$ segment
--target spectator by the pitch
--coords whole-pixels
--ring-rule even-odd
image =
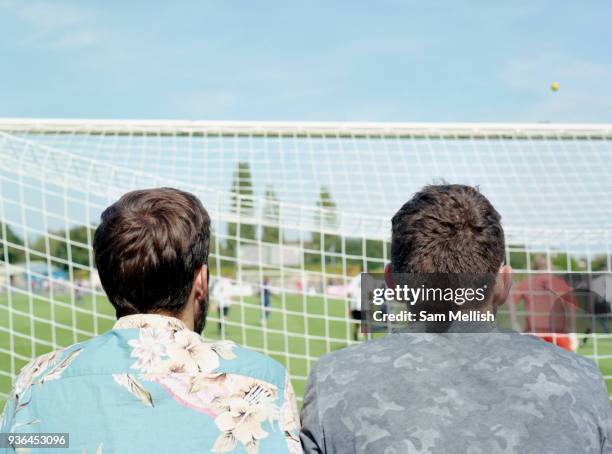
[[[592,361],[534,337],[512,332],[501,333],[493,324],[484,324],[480,333],[450,332],[398,333],[329,354],[321,358],[310,373],[304,398],[301,438],[305,452],[322,453],[572,453],[612,453],[612,422],[607,392],[600,372]],[[391,260],[386,273],[490,273],[497,276],[489,298],[483,301],[481,309],[493,311],[507,299],[511,284],[511,269],[503,264],[505,247],[500,216],[488,200],[475,188],[459,185],[426,186],[403,206],[392,219]]]
[[[24,368],[15,383],[0,431],[17,434],[36,433],[69,433],[69,452],[106,453],[225,453],[229,452],[272,453],[301,452],[298,435],[299,421],[293,389],[286,370],[276,361],[227,341],[207,343],[201,337],[208,307],[208,259],[211,221],[200,201],[194,195],[173,189],[163,188],[130,192],[104,211],[94,239],[95,260],[103,287],[115,309],[118,319],[113,329],[105,334],[35,359]]]

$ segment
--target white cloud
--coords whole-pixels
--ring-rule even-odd
[[[70,50],[85,49],[93,47],[100,43],[100,31],[96,25],[96,17],[98,13],[94,10],[83,7],[83,4],[77,4],[62,2],[49,2],[37,1],[23,2],[1,1],[0,6],[7,13],[11,13],[28,27],[27,39],[37,46],[58,50]]]

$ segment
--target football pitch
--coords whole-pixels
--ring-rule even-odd
[[[277,295],[272,298],[272,310],[268,322],[262,323],[263,312],[257,297],[244,297],[232,305],[220,331],[217,314],[213,301],[203,336],[211,340],[222,338],[230,339],[240,344],[266,353],[285,365],[290,371],[297,396],[301,401],[308,371],[318,357],[328,352],[345,347],[352,342],[352,328],[347,316],[347,306],[344,300],[305,295]],[[10,299],[6,294],[0,295],[0,368],[1,372],[19,371],[27,361],[6,353],[10,351],[26,359],[49,352],[53,343],[61,347],[88,339],[95,332],[102,333],[112,328],[114,321],[114,310],[105,298],[84,297],[81,301],[70,304],[70,296],[55,296],[53,302],[49,302],[48,295],[42,296],[12,293]],[[578,352],[596,358],[603,375],[612,376],[612,338],[597,338],[595,343],[591,339]],[[10,392],[12,381],[8,375],[0,374],[0,402]],[[612,380],[607,380],[608,391],[612,395]]]
[[[204,332],[204,339],[211,340],[224,338],[233,340],[237,343],[266,353],[286,366],[290,371],[297,396],[301,399],[308,372],[315,359],[327,352],[342,348],[351,343],[352,329],[347,317],[347,306],[344,300],[305,295],[272,296],[272,307],[268,322],[262,324],[263,312],[258,297],[244,297],[233,303],[219,331],[219,319],[213,300]],[[65,346],[88,339],[95,332],[102,333],[111,329],[114,323],[114,309],[105,298],[84,297],[82,301],[71,304],[69,295],[55,297],[50,304],[48,295],[42,296],[12,293],[10,300],[6,294],[0,295],[0,345],[4,351],[0,352],[0,370],[7,372],[11,370],[19,371],[28,361],[11,357],[5,350],[29,358],[43,354],[51,350],[49,343]],[[7,375],[0,375],[0,401],[10,392],[11,380]],[[12,327],[8,318],[12,312]],[[14,334],[11,341],[11,329]]]

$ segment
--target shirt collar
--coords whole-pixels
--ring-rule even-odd
[[[117,320],[112,329],[146,328],[155,328],[165,330],[170,330],[174,331],[181,330],[188,330],[187,326],[180,320],[174,317],[157,314],[147,314],[135,314],[122,317]]]
[[[433,327],[438,328],[442,325],[437,325],[437,322],[426,322],[416,321],[392,330],[393,333],[420,333],[438,334],[467,333],[497,333],[502,331],[495,323],[489,322],[473,321],[475,322],[465,322],[457,321],[449,324],[444,331],[437,331],[432,329]]]

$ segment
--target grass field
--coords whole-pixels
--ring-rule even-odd
[[[204,335],[207,339],[228,338],[240,344],[266,352],[289,368],[297,395],[301,399],[308,371],[316,358],[327,352],[347,346],[352,338],[351,326],[346,317],[346,303],[342,300],[302,295],[273,296],[273,312],[264,327],[261,322],[262,310],[256,297],[247,297],[233,305],[219,334],[217,312],[210,312]],[[10,371],[19,371],[27,359],[50,351],[53,345],[66,346],[111,329],[114,322],[114,312],[109,302],[104,298],[84,297],[82,301],[71,305],[69,296],[55,296],[51,303],[48,296],[30,296],[13,292],[9,298],[6,294],[0,295],[0,401],[4,400],[11,387]],[[595,356],[604,376],[611,376],[607,381],[608,389],[612,395],[612,339],[597,338],[595,343],[591,340],[579,350],[582,355]]]
[[[352,331],[346,316],[346,303],[342,300],[308,296],[287,295],[272,297],[272,312],[267,323],[262,325],[262,309],[256,297],[247,297],[233,304],[220,332],[217,314],[215,310],[210,311],[204,334],[205,339],[227,338],[241,344],[267,353],[289,368],[296,392],[301,399],[308,371],[313,361],[324,353],[347,346],[352,338]],[[69,295],[57,296],[50,302],[48,295],[31,297],[13,292],[10,299],[6,294],[0,295],[0,401],[11,389],[11,378],[7,375],[11,370],[19,371],[29,358],[51,351],[52,345],[63,346],[88,339],[95,333],[102,333],[112,328],[114,321],[114,310],[105,298],[84,297],[82,301],[71,304]]]

